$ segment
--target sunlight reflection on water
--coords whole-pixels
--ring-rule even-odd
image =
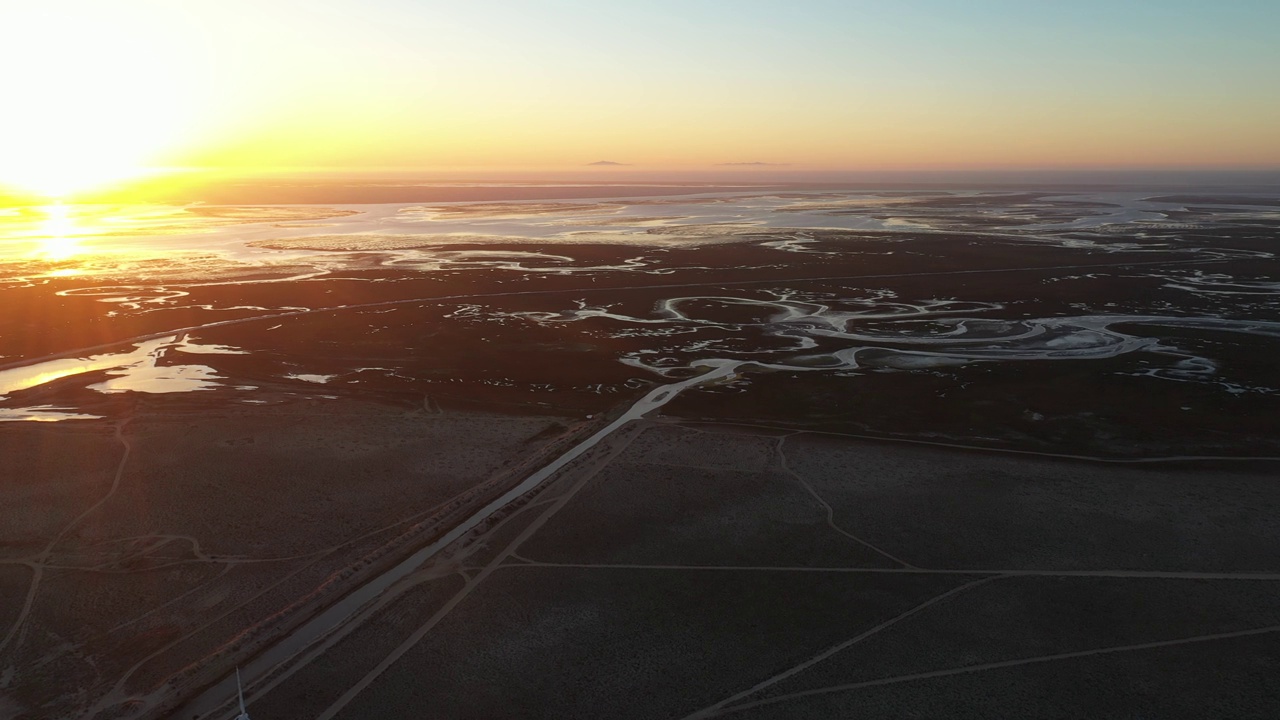
[[[67,358],[51,360],[29,366],[0,371],[0,396],[32,388],[71,376],[105,370],[113,379],[87,386],[99,392],[110,393],[130,391],[152,393],[168,393],[210,389],[219,385],[214,380],[222,379],[213,368],[203,365],[159,365],[169,350],[190,354],[247,354],[239,349],[217,345],[202,345],[194,342],[187,336],[172,335],[135,344],[136,349],[130,352],[94,355],[87,358]]]

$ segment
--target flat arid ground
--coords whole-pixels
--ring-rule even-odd
[[[1238,188],[866,188],[674,186],[313,188],[246,188],[201,204],[15,207],[0,216],[0,718],[231,720],[238,667],[253,718],[607,718],[1276,717],[1280,692],[1280,193]]]

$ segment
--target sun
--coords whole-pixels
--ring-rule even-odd
[[[122,158],[95,158],[71,146],[60,148],[53,148],[26,162],[6,163],[0,176],[0,182],[31,193],[39,197],[54,200],[71,197],[77,193],[113,184],[143,174],[137,165]],[[69,156],[60,156],[59,150],[66,152]]]
[[[0,25],[0,67],[5,67],[5,110],[0,115],[0,185],[12,186],[53,200],[135,176],[180,139],[194,111],[191,68],[184,63],[184,53],[140,4],[130,10],[128,3],[52,0],[5,9],[6,21]]]

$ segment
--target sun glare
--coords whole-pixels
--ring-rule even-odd
[[[43,259],[51,261],[64,261],[74,257],[83,251],[75,232],[77,226],[67,205],[55,204],[41,208],[47,215],[39,226],[40,235],[36,255]]]
[[[0,115],[0,183],[56,200],[133,176],[176,140],[193,108],[190,92],[184,89],[192,81],[181,51],[143,12],[126,13],[112,3],[54,2],[32,3],[12,12],[6,7],[6,20],[0,28],[0,67],[6,67],[5,93],[11,102]]]

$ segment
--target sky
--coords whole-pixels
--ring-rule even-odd
[[[271,168],[574,167],[605,159],[646,168],[693,168],[754,161],[817,169],[1145,168],[1280,167],[1279,3],[1272,0],[1189,1],[905,0],[641,0],[180,0],[0,0],[0,62],[7,78],[0,114],[0,181],[71,186],[146,167]]]

